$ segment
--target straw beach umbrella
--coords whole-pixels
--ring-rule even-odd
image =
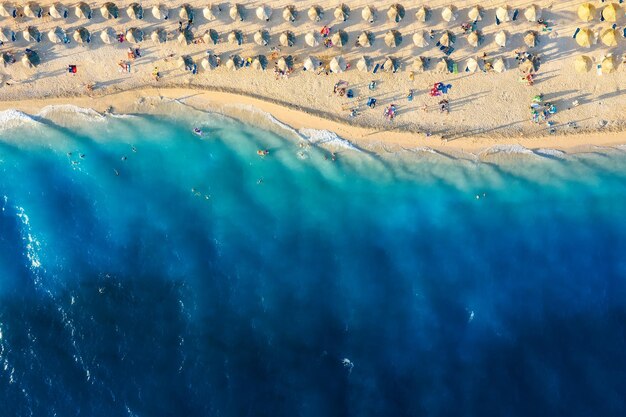
[[[115,31],[111,28],[107,28],[100,32],[100,38],[104,44],[113,44],[116,40],[116,35]]]
[[[395,30],[389,30],[385,36],[385,42],[388,47],[398,47],[402,42],[402,37],[399,31]]]
[[[373,35],[372,33],[368,31],[363,31],[359,36],[357,40],[358,41],[358,45],[362,47],[370,47],[372,44]]]
[[[221,12],[221,7],[218,5],[211,4],[209,5],[203,9],[203,16],[209,21],[215,21],[218,17]]]
[[[262,21],[268,22],[270,20],[272,13],[272,9],[266,5],[262,5],[257,8],[255,13],[258,19]]]
[[[371,68],[371,64],[368,58],[366,57],[361,57],[358,61],[356,65],[356,67],[359,71],[364,72],[369,72],[370,68]]]
[[[578,45],[582,47],[591,47],[593,40],[593,32],[589,29],[581,29],[576,36],[575,39]]]
[[[403,6],[397,3],[390,6],[390,7],[387,12],[387,14],[389,21],[393,22],[398,23],[404,18],[405,14],[405,10]]]
[[[251,65],[253,69],[258,70],[265,70],[267,65],[267,59],[264,55],[260,55],[256,57],[255,57]]]
[[[341,22],[345,22],[349,17],[350,10],[347,5],[343,4],[340,5],[340,6],[336,8],[334,12],[334,16],[336,20]]]
[[[32,26],[27,27],[23,32],[23,35],[24,39],[30,42],[37,42],[37,43],[41,41],[41,35],[39,31],[36,27]]]
[[[37,53],[37,52],[31,50],[31,51],[26,53],[22,58],[22,64],[27,68],[31,68],[35,67],[40,64],[40,59],[38,54]]]
[[[130,28],[126,33],[126,38],[129,42],[134,43],[138,43],[143,41],[144,35],[142,30],[138,28]]]
[[[161,4],[153,6],[151,12],[154,18],[158,20],[167,20],[169,16],[169,12],[168,8],[164,5]]]
[[[102,17],[106,19],[117,19],[119,16],[119,12],[118,8],[115,4],[111,2],[106,2],[108,3],[104,3],[100,10]]]
[[[541,18],[541,9],[537,6],[533,4],[534,5],[530,5],[524,12],[524,15],[528,22],[535,22],[539,19]]]
[[[373,23],[375,20],[375,10],[370,6],[365,6],[362,11],[361,15],[362,15],[363,20],[369,23]]]
[[[332,35],[331,40],[333,45],[338,47],[342,47],[347,44],[348,40],[348,34],[344,31],[340,29]]]
[[[474,31],[469,34],[467,38],[469,45],[471,45],[473,47],[478,47],[478,46],[480,42],[480,37],[477,31]]]
[[[285,31],[280,35],[279,40],[280,45],[284,46],[285,47],[291,47],[294,45],[295,41],[295,36],[293,32],[289,31]]]
[[[233,21],[244,21],[243,16],[241,11],[242,7],[238,4],[233,4],[230,9],[229,11],[229,15]]]
[[[87,3],[84,2],[80,2],[75,8],[75,14],[77,18],[91,19],[92,17],[92,11],[90,7]]]
[[[17,11],[16,9],[12,4],[8,3],[3,3],[1,4],[0,5],[0,16],[5,17],[10,17],[14,18],[17,17]]]
[[[592,4],[587,2],[580,5],[577,12],[578,16],[582,21],[587,22],[593,20],[595,13],[595,8]]]
[[[620,8],[618,4],[614,3],[609,3],[602,11],[602,16],[606,22],[616,22],[620,11]]]
[[[186,21],[193,20],[194,16],[194,14],[193,10],[189,4],[186,4],[182,5],[180,10],[179,13],[179,17],[184,21]]]
[[[532,60],[528,59],[520,63],[518,67],[521,72],[526,73],[530,73],[535,71],[536,69],[534,64]]]
[[[609,29],[604,30],[600,36],[600,38],[603,44],[610,47],[615,46],[617,46],[617,32],[616,30],[612,28],[607,28]]]
[[[506,65],[503,59],[504,58],[499,57],[494,61],[493,66],[494,71],[500,73],[506,71]]]
[[[33,18],[41,18],[43,13],[43,11],[41,7],[37,4],[33,2],[30,2],[25,5],[23,10],[26,17]]]
[[[277,67],[282,71],[290,71],[293,67],[293,59],[290,55],[285,57],[280,57],[278,61],[277,62]]]
[[[447,73],[449,72],[449,68],[448,61],[445,59],[447,58],[442,58],[437,64],[435,68],[435,72],[442,73]]]
[[[523,39],[525,44],[530,48],[532,48],[536,46],[537,40],[537,33],[534,31],[528,31],[525,35]]]
[[[165,43],[167,40],[167,33],[164,29],[160,28],[159,28],[152,32],[151,37],[150,35],[151,39],[154,43]]]
[[[79,27],[74,31],[73,36],[74,40],[78,43],[90,43],[91,39],[91,35],[87,29],[83,27]]]
[[[416,72],[421,73],[425,71],[425,65],[424,60],[423,58],[418,56],[414,59],[412,67],[412,70]]]
[[[189,56],[188,55],[184,55],[179,58],[177,62],[179,67],[187,69],[191,68],[194,64],[194,63],[193,59]]]
[[[608,54],[602,59],[601,64],[601,68],[603,73],[611,73],[615,71],[615,63],[614,59],[613,54]]]
[[[496,9],[496,18],[501,22],[507,22],[511,20],[511,15],[510,10],[508,6],[501,6]]]
[[[442,46],[447,47],[448,47],[454,43],[453,39],[454,39],[452,34],[448,31],[446,29],[440,38],[439,42]]]
[[[58,26],[49,31],[47,35],[49,40],[53,43],[65,43],[67,38],[65,33],[65,32]]]
[[[226,64],[226,68],[233,71],[238,70],[240,66],[238,57],[235,55],[231,55],[227,61]]]
[[[133,20],[139,20],[143,19],[143,8],[140,4],[136,3],[132,3],[126,10],[128,17]]]
[[[498,32],[495,37],[495,42],[498,46],[503,47],[505,47],[507,42],[507,36],[506,32],[502,30],[503,31]]]
[[[0,40],[4,43],[14,42],[16,40],[15,36],[15,32],[11,29],[6,27],[1,29],[0,30]]]
[[[329,67],[330,65],[330,70],[334,73],[340,73],[346,70],[346,63],[344,58],[340,56],[338,57],[334,57],[331,61]]]
[[[415,14],[417,21],[421,22],[425,22],[428,20],[430,13],[426,6],[422,6],[420,7],[419,7]]]
[[[310,20],[314,22],[320,22],[323,17],[323,13],[322,9],[318,6],[311,6],[308,11],[307,14]]]
[[[382,67],[385,72],[390,72],[395,73],[398,69],[398,62],[395,58],[391,57],[387,57]]]
[[[466,63],[465,70],[467,72],[473,73],[477,71],[479,68],[478,61],[474,58],[469,58]]]
[[[211,44],[211,43],[215,45],[219,42],[219,36],[218,32],[214,29],[210,29],[206,31],[202,37],[203,41],[207,44]]]
[[[243,36],[241,31],[237,30],[234,30],[230,32],[228,36],[228,40],[229,44],[236,45],[241,45],[243,42]]]
[[[457,16],[456,7],[452,5],[445,7],[442,11],[442,17],[444,21],[449,22],[455,20]]]
[[[423,48],[424,47],[428,46],[429,44],[427,41],[427,36],[425,32],[423,31],[418,31],[413,35],[412,39],[415,46]]]
[[[313,47],[315,47],[319,45],[318,36],[317,38],[317,33],[313,31],[311,31],[305,35],[305,42],[308,46]]]
[[[292,23],[296,21],[297,13],[295,7],[292,5],[291,5],[284,7],[282,15],[284,20],[288,22],[292,22]]]
[[[57,19],[64,19],[68,17],[68,10],[66,7],[59,3],[54,3],[50,6],[49,10],[49,14],[52,18]]]
[[[579,73],[584,73],[588,72],[591,68],[592,66],[592,62],[591,60],[588,56],[582,55],[576,58],[574,62],[574,66],[575,70]]]
[[[266,30],[258,30],[254,35],[253,37],[256,44],[260,46],[267,46],[269,42],[269,32]]]
[[[482,12],[479,6],[474,6],[469,10],[468,15],[469,19],[474,22],[483,20],[482,19]]]

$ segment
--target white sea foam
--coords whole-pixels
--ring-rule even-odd
[[[25,211],[22,207],[16,206],[17,216],[21,221],[24,229],[22,238],[26,245],[26,255],[31,264],[30,267],[35,276],[35,284],[39,285],[41,282],[38,271],[42,266],[39,254],[41,244],[32,233],[30,222],[29,218]]]
[[[50,105],[43,108],[41,110],[37,115],[39,117],[45,118],[55,114],[62,113],[70,113],[83,116],[91,120],[104,121],[105,117],[101,114],[93,109],[89,108],[85,108],[70,104],[62,104],[60,105]]]
[[[478,155],[483,156],[498,154],[514,154],[535,155],[532,151],[518,144],[504,144],[500,145],[495,145],[484,150]]]
[[[0,111],[0,123],[1,129],[5,129],[17,127],[22,126],[28,124],[37,124],[38,122],[31,116],[25,113],[18,110],[12,109],[7,109],[9,110]]]
[[[565,152],[555,149],[546,148],[542,148],[534,151],[535,154],[542,156],[544,156],[556,158],[563,158],[566,156]]]
[[[361,151],[350,142],[339,137],[336,133],[326,130],[303,128],[298,131],[301,137],[310,143],[316,145],[326,146],[340,148],[357,151]]]

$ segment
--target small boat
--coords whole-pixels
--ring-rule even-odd
[[[265,149],[266,150],[257,150],[257,155],[262,156],[270,155],[269,154],[269,150]]]
[[[196,136],[201,136],[203,135],[203,131],[199,128],[195,127],[193,130],[193,134],[198,135]]]

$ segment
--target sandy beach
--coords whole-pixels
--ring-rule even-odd
[[[602,33],[614,23],[599,20],[604,3],[597,1],[594,20],[582,23],[576,12],[582,1],[533,2],[545,23],[529,22],[524,15],[530,1],[482,1],[481,18],[473,28],[480,33],[482,44],[472,48],[460,25],[470,22],[468,14],[476,1],[455,1],[456,20],[446,22],[441,15],[448,2],[429,1],[430,19],[423,23],[416,18],[417,5],[403,2],[404,17],[399,23],[387,18],[392,1],[375,2],[373,24],[361,17],[367,1],[346,1],[347,21],[339,21],[335,16],[336,2],[307,0],[295,3],[295,22],[285,20],[283,14],[290,2],[240,2],[238,7],[244,21],[232,20],[228,3],[213,3],[216,20],[209,20],[202,11],[208,4],[197,1],[167,1],[168,20],[157,20],[151,10],[158,2],[143,2],[144,19],[131,19],[126,11],[131,1],[118,2],[119,18],[106,20],[99,9],[103,3],[88,2],[93,12],[91,20],[75,16],[75,3],[66,3],[68,18],[55,19],[47,13],[52,2],[42,1],[42,18],[20,16],[25,10],[18,5],[16,18],[3,17],[0,21],[3,33],[15,32],[15,41],[2,44],[2,54],[12,53],[17,61],[1,68],[0,109],[17,109],[33,114],[46,105],[63,103],[104,110],[112,106],[115,112],[141,112],[163,100],[177,99],[198,108],[215,110],[237,117],[242,113],[242,105],[256,107],[295,128],[326,129],[367,148],[420,147],[476,151],[506,143],[532,148],[578,149],[591,146],[613,146],[626,143],[626,64],[622,64],[626,43],[622,34],[626,21],[623,4],[616,19],[617,46],[607,46],[599,40],[586,49],[578,45],[573,36],[578,27]],[[529,108],[532,98],[540,94],[558,110],[545,122],[533,123]],[[530,53],[539,63],[533,85],[526,83],[515,59],[516,53]],[[244,60],[264,55],[268,60],[265,71],[245,67],[232,71],[225,64],[233,54]],[[104,43],[101,33],[126,34],[135,27],[143,31],[144,41]],[[179,25],[188,26],[179,17],[180,7],[188,3],[195,14],[187,42],[179,42]],[[343,46],[325,46],[319,30],[327,25],[332,35],[343,30],[348,38]],[[449,103],[449,113],[439,111],[440,97],[432,97],[429,93],[436,82],[452,85],[445,98]],[[293,71],[278,77],[272,69],[280,57],[292,57]],[[20,62],[27,47],[37,52],[42,63],[29,69]],[[595,65],[611,52],[617,69],[611,73],[598,73]],[[447,29],[455,40],[452,51],[443,51],[435,45]],[[518,11],[516,19],[496,25],[496,9],[507,4],[510,17]],[[350,66],[340,73],[324,72],[331,60],[340,57]],[[578,73],[573,62],[583,54],[594,64],[588,73]],[[506,67],[505,72],[484,71],[483,56],[490,65],[502,57]],[[57,33],[65,32],[72,42],[54,44],[47,34],[58,27]],[[377,65],[382,66],[389,56],[397,63],[397,72],[371,71]],[[342,80],[354,97],[333,95],[333,87]],[[384,39],[391,29],[403,38],[395,48],[387,45]],[[309,57],[322,63],[321,71],[303,71],[303,64]],[[87,44],[73,39],[78,28],[88,29],[92,40]],[[355,43],[363,31],[371,34],[372,46],[358,48]],[[438,71],[438,64],[444,56],[455,65],[453,73]],[[529,49],[522,40],[529,30],[537,33],[537,45]],[[306,13],[313,5],[324,11],[320,22],[312,21]],[[415,33],[425,33],[429,45],[420,48],[412,41]],[[220,57],[220,67],[204,69],[202,59]],[[382,111],[393,103],[398,113],[392,122],[385,118]],[[470,57],[481,63],[475,73],[463,71]],[[198,69],[195,74],[179,65],[183,55]],[[258,45],[254,38],[258,30],[269,36],[267,45]],[[41,42],[26,39],[30,27],[41,33]],[[365,56],[371,69],[367,72],[357,70],[357,62]],[[415,71],[415,57],[422,57],[426,65],[424,72]],[[167,42],[157,43],[150,38],[154,32],[166,34]],[[257,18],[257,8],[264,5],[270,21]],[[205,43],[210,29],[220,37],[218,43]],[[293,46],[282,46],[280,40],[285,32],[293,39]],[[314,33],[319,45],[312,47],[306,44],[306,35]],[[507,40],[504,48],[495,43],[503,30]],[[140,56],[131,59],[127,56],[128,48],[139,49]],[[378,100],[374,109],[365,105],[369,98]],[[123,71],[119,61],[130,63],[130,72]],[[76,65],[76,74],[67,72],[70,65]],[[159,81],[152,77],[157,66]],[[367,87],[374,80],[375,90]]]

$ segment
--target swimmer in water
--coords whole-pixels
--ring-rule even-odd
[[[265,149],[263,150],[257,150],[257,154],[262,157],[265,156],[269,155],[269,150]]]
[[[135,146],[132,146],[131,148],[132,152],[137,152],[137,150]]]
[[[85,154],[81,154],[79,155],[81,159],[84,159],[85,158]]]
[[[126,161],[127,159],[127,157],[126,156],[122,156],[121,159],[122,161]]]
[[[196,127],[193,130],[194,134],[195,134],[199,136],[203,135],[202,134],[202,130]]]
[[[119,176],[120,175],[118,170],[117,169],[113,169],[116,176]]]

